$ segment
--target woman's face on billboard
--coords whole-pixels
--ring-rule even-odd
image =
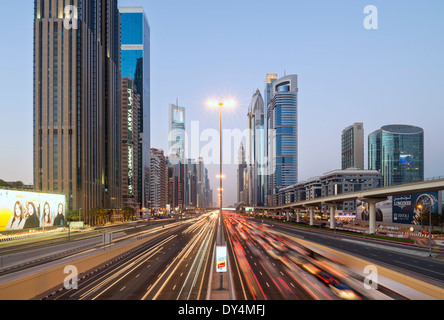
[[[29,215],[33,215],[34,214],[33,207],[30,203],[28,206],[28,209]]]
[[[21,212],[19,204],[16,204],[15,207],[15,213],[17,217],[21,216]]]
[[[50,214],[49,204],[48,206],[46,203],[45,208],[45,214],[48,215]]]

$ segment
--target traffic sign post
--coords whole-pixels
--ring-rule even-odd
[[[227,247],[225,246],[216,246],[216,272],[220,274],[220,288],[218,289],[222,290],[223,288],[223,279],[222,275],[227,272]]]

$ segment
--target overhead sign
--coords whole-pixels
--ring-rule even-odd
[[[227,247],[225,246],[216,246],[216,271],[220,273],[221,272],[227,272]]]

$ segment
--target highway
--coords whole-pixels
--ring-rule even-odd
[[[391,268],[415,274],[419,277],[440,283],[444,288],[444,261],[430,258],[428,249],[424,248],[422,249],[385,242],[383,243],[369,239],[364,239],[358,236],[345,236],[333,231],[325,232],[318,232],[314,229],[298,228],[287,225],[277,222],[272,222],[264,220],[264,224],[273,225],[273,229],[287,234],[299,237],[305,240],[320,244],[335,249],[340,250],[367,260],[367,261],[381,263]]]
[[[372,241],[342,236],[336,233],[303,228],[283,223],[242,216],[234,212],[223,211],[223,233],[227,243],[229,272],[224,281],[229,281],[230,297],[238,301],[275,300],[411,300],[426,297],[399,285],[392,279],[385,283],[381,281],[375,289],[366,288],[362,272],[357,272],[351,263],[353,259],[360,259],[369,265],[376,264],[410,275],[421,283],[437,283],[440,288],[444,287],[443,263],[423,256],[417,250],[414,256],[397,247],[383,246]],[[46,300],[159,300],[202,301],[211,298],[210,286],[215,283],[215,245],[219,211],[215,211],[182,221],[170,221],[166,224],[148,228],[137,228],[118,239],[109,248],[129,241],[148,239],[117,259],[103,263],[88,274],[81,274],[77,289],[58,288],[36,298]],[[335,255],[331,249],[343,252],[343,256]],[[328,249],[318,250],[318,245]],[[108,250],[102,246],[100,250]]]
[[[145,246],[118,262],[107,266],[79,281],[77,289],[63,290],[47,298],[49,300],[197,300],[204,299],[206,294],[210,265],[207,258],[212,254],[215,232],[216,214],[206,214],[178,225],[166,233],[149,242]]]
[[[235,274],[241,275],[236,278],[237,287],[242,289],[237,291],[237,299],[254,300],[409,300],[407,296],[400,292],[379,284],[376,290],[367,290],[363,284],[363,277],[352,270],[343,261],[332,256],[319,254],[301,244],[293,237],[289,237],[281,231],[298,233],[291,228],[279,225],[271,226],[271,223],[263,223],[259,220],[245,217],[233,213],[225,212],[224,219],[229,241],[229,246],[232,250],[232,258],[235,262]]]

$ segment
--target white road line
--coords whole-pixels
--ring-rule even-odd
[[[430,272],[437,273],[435,274],[443,275],[443,273],[438,272],[428,269],[424,268],[414,265],[399,261],[395,260],[392,261],[399,263],[413,267],[424,270]]]

